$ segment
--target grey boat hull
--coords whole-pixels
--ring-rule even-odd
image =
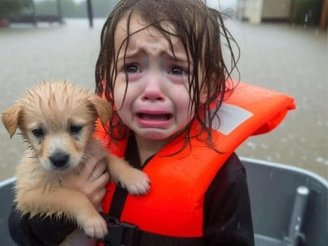
[[[249,188],[251,200],[252,214],[255,234],[256,246],[299,246],[303,245],[310,246],[328,246],[328,181],[320,176],[306,170],[276,163],[258,160],[243,158],[242,161],[247,170]]]

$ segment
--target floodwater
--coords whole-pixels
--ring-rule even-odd
[[[287,24],[268,24],[254,25],[246,23],[234,23],[231,28],[239,44],[241,51],[241,58],[239,66],[242,81],[249,82],[262,86],[287,93],[294,97],[297,103],[297,109],[289,114],[281,125],[271,133],[261,136],[252,137],[237,150],[239,156],[255,158],[278,162],[303,168],[328,178],[328,106],[327,32],[313,27],[294,26]],[[67,20],[64,26],[43,24],[36,27],[27,25],[13,26],[8,29],[0,29],[0,112],[10,105],[28,88],[43,80],[67,80],[93,90],[94,86],[94,66],[98,54],[100,31],[104,20],[95,20],[93,29],[89,29],[87,20]],[[0,126],[0,180],[13,176],[15,168],[25,147],[18,134],[10,140],[3,126]]]

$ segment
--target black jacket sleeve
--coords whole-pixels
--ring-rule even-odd
[[[237,156],[233,154],[224,165],[213,180],[205,196],[204,217],[204,229],[205,237],[207,242],[206,245],[225,246],[254,246],[254,240],[253,227],[252,223],[250,202],[245,170]]]
[[[67,220],[63,217],[58,218],[54,216],[53,217],[35,216],[31,218],[29,215],[22,215],[14,206],[8,220],[9,231],[14,242],[18,245],[22,246],[43,245],[47,246],[54,245],[58,245],[64,240],[66,236],[76,228],[76,225],[72,222]]]

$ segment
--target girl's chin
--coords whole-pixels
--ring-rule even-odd
[[[161,142],[164,144],[166,144],[175,138],[183,132],[183,130],[178,130],[176,131],[172,129],[170,130],[172,131],[160,129],[141,129],[143,130],[137,129],[139,130],[134,131],[137,136],[145,141],[155,142],[159,143]]]
[[[173,138],[172,136],[175,136],[175,133],[169,132],[169,131],[154,129],[155,130],[149,129],[145,130],[139,131],[134,132],[140,137],[146,140],[155,141],[165,141],[169,140]]]
[[[159,132],[157,132],[153,131],[155,132],[150,132],[142,134],[140,134],[138,135],[147,140],[152,140],[156,141],[165,140],[169,138],[170,136],[170,135]]]

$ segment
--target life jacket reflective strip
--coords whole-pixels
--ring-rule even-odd
[[[213,121],[213,144],[220,152],[215,151],[202,141],[194,137],[189,140],[191,144],[180,150],[184,143],[183,136],[179,136],[161,150],[148,162],[143,171],[147,173],[151,181],[151,188],[148,194],[141,196],[128,195],[120,220],[124,222],[136,225],[143,231],[163,235],[177,237],[201,237],[203,233],[203,216],[204,196],[213,179],[227,159],[243,141],[252,135],[261,134],[268,132],[276,127],[283,119],[288,111],[295,108],[294,100],[287,95],[247,84],[240,83],[224,103],[219,111],[219,121]],[[97,138],[105,142],[110,151],[119,156],[124,156],[126,141],[117,144],[110,140],[108,134],[98,125],[96,134]],[[107,188],[107,193],[103,201],[103,208],[106,213],[109,209],[115,189],[115,184],[110,183]],[[197,132],[199,125],[194,121],[191,130],[191,136]]]

